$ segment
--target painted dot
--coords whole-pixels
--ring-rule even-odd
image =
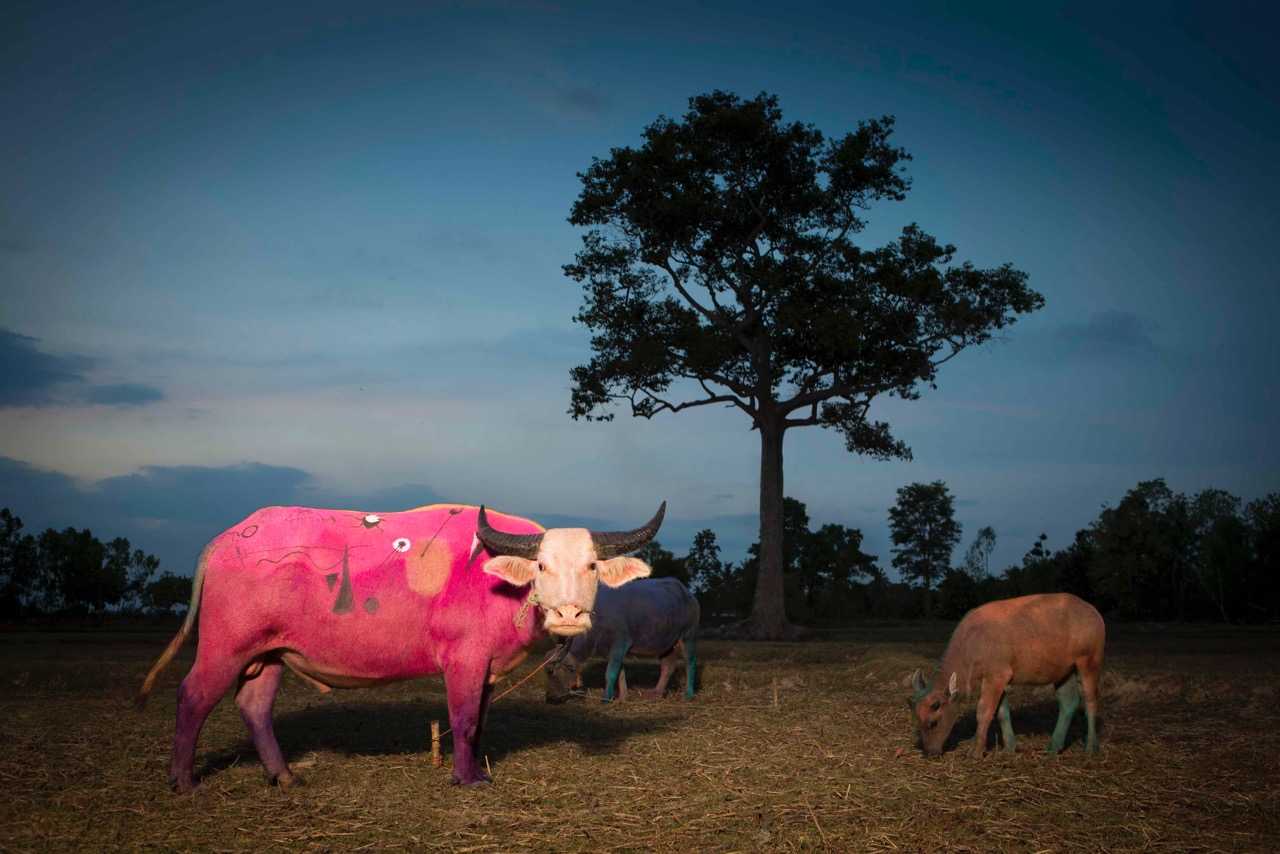
[[[253,536],[258,532],[258,525],[251,525],[240,531],[240,536],[243,538],[249,538]]]
[[[393,541],[392,546],[397,552],[407,552],[411,545],[411,541],[407,538],[399,538]]]
[[[363,521],[363,525],[367,528],[371,528],[377,526],[381,520],[379,515],[370,513],[364,516]]]
[[[378,600],[373,597],[369,597],[364,601],[363,606],[365,611],[370,614],[374,614],[378,610],[379,604]]]

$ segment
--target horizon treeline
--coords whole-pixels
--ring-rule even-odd
[[[963,531],[953,517],[954,502],[944,482],[906,485],[888,514],[894,547],[891,563],[903,580],[891,581],[876,556],[862,552],[862,531],[833,523],[812,530],[805,503],[789,497],[784,500],[784,587],[786,611],[791,620],[812,625],[834,625],[862,619],[957,618],[984,602],[1036,593],[1071,592],[1091,602],[1109,619],[1159,621],[1280,622],[1280,491],[1247,503],[1223,490],[1210,488],[1191,495],[1172,491],[1162,478],[1137,483],[1114,507],[1108,506],[1066,546],[1053,550],[1042,532],[1018,563],[993,572],[989,563],[999,533],[990,525],[978,529],[957,565],[952,560]],[[190,600],[192,578],[159,571],[159,560],[119,538],[103,543],[87,529],[46,530],[37,536],[22,533],[22,520],[6,508],[0,510],[0,619],[11,620],[49,615],[104,617],[107,613],[164,615],[182,611]],[[759,568],[759,543],[738,563],[722,561],[715,533],[708,528],[697,533],[687,554],[678,556],[654,540],[637,554],[651,565],[654,577],[672,576],[686,583],[698,596],[707,625],[738,620],[750,614]]]
[[[78,530],[70,526],[60,531],[50,528],[38,535],[24,534],[22,520],[7,508],[0,509],[0,619],[7,620],[49,616],[91,617],[101,621],[107,613],[157,616],[173,613],[175,607],[189,605],[193,578],[159,572],[159,559],[133,547],[127,538],[116,538],[104,543],[88,529]]]
[[[1052,550],[1043,532],[1030,546],[1020,562],[993,573],[988,563],[998,535],[991,526],[980,528],[958,566],[950,561],[962,531],[952,517],[952,500],[943,483],[912,484],[898,491],[899,502],[888,514],[895,546],[892,564],[905,580],[891,581],[875,556],[861,552],[862,531],[832,523],[810,531],[805,504],[793,498],[784,499],[786,613],[797,622],[821,625],[868,619],[960,618],[970,609],[990,601],[1035,593],[1070,592],[1090,602],[1110,619],[1141,621],[1211,621],[1233,623],[1280,622],[1280,492],[1247,503],[1223,490],[1210,488],[1192,495],[1172,491],[1162,478],[1140,482],[1060,549]],[[757,568],[757,543],[740,565],[721,561],[714,531],[699,531],[688,554],[679,558],[655,541],[642,551],[655,573],[680,578],[697,593],[707,624],[741,619],[749,613]]]

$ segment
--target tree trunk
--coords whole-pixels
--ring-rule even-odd
[[[759,430],[761,436],[759,570],[748,630],[752,636],[759,639],[780,640],[790,636],[791,630],[786,618],[783,567],[783,515],[784,499],[783,472],[783,440],[785,429],[779,424],[768,423],[762,419]]]

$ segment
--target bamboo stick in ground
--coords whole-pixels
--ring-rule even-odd
[[[430,725],[431,739],[431,761],[433,766],[438,767],[442,766],[441,745],[440,726],[438,721],[432,720]]]

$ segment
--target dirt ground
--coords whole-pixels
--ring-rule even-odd
[[[1259,851],[1280,849],[1280,631],[1184,627],[1111,627],[1104,681],[1100,756],[1087,756],[1080,745],[1084,721],[1076,720],[1067,752],[1055,758],[1044,753],[1057,711],[1050,688],[1018,689],[1011,695],[1019,752],[972,759],[973,711],[960,720],[952,751],[928,761],[917,750],[906,703],[910,673],[937,661],[951,626],[898,624],[862,627],[798,645],[703,641],[701,691],[696,701],[631,699],[625,706],[600,704],[601,663],[587,671],[588,699],[554,707],[544,704],[541,673],[492,708],[484,748],[496,782],[491,787],[451,788],[447,769],[429,764],[429,721],[448,722],[439,679],[322,695],[289,675],[276,705],[276,730],[286,754],[307,785],[287,791],[265,785],[258,760],[230,698],[216,708],[200,739],[196,765],[203,784],[194,796],[174,796],[165,785],[177,685],[192,658],[192,646],[170,667],[145,712],[134,712],[129,701],[168,635],[114,632],[0,633],[0,851],[155,850],[744,851]],[[634,660],[628,668],[632,689],[653,683],[656,665]]]

